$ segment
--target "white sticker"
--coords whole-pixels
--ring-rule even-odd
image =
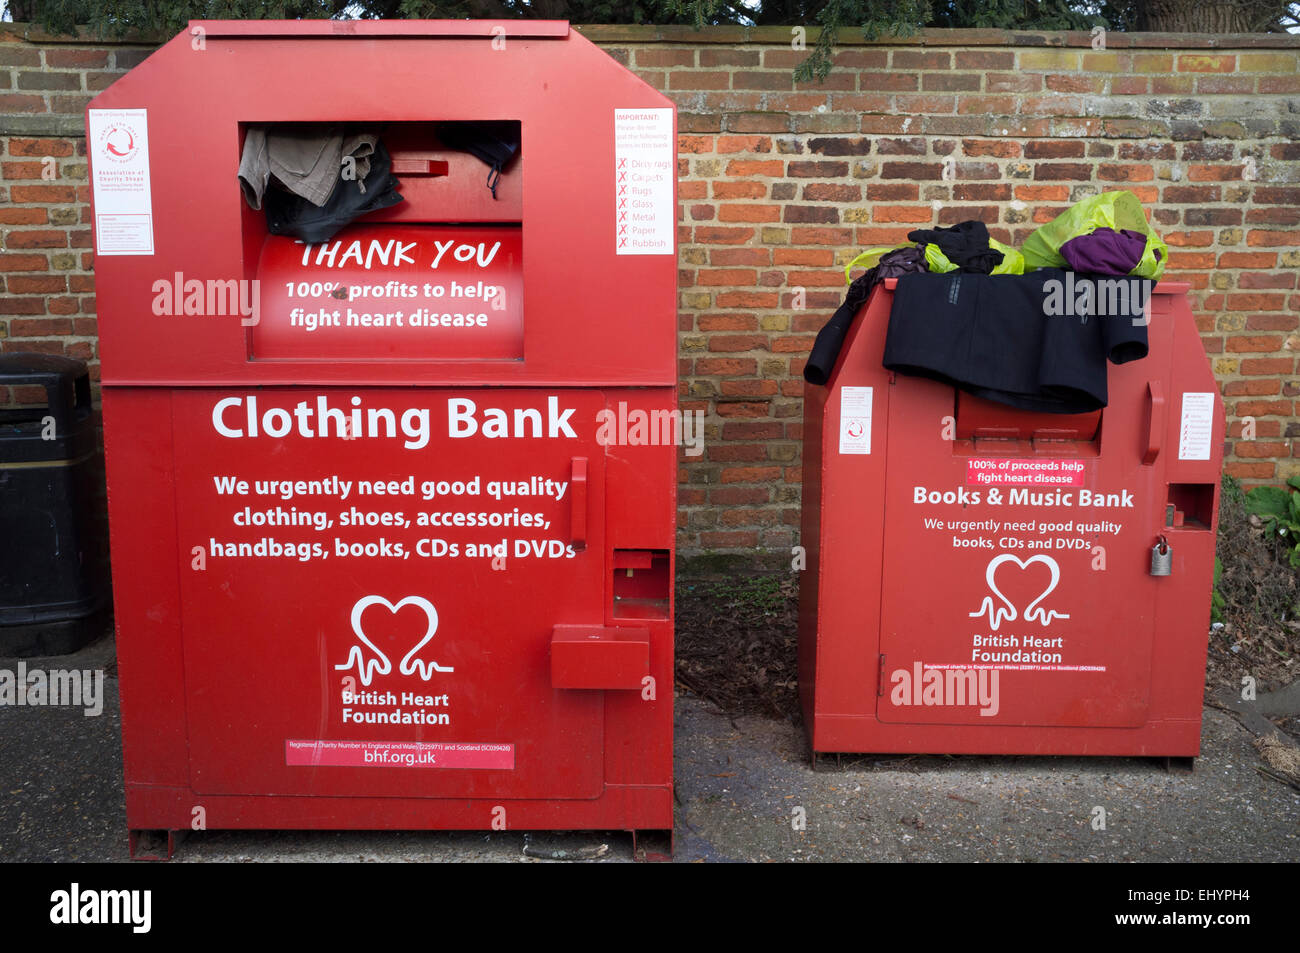
[[[839,450],[840,454],[871,454],[871,435],[873,387],[849,387],[840,388],[840,429]]]
[[[91,157],[95,221],[96,253],[102,255],[153,255],[154,250],[147,122],[147,109],[90,109],[87,141]]]
[[[1213,434],[1214,392],[1186,392],[1182,396],[1180,435],[1178,456],[1180,460],[1209,460]]]
[[[676,214],[674,199],[676,160],[676,145],[673,135],[673,111],[669,108],[615,109],[616,251],[618,255],[675,255]]]

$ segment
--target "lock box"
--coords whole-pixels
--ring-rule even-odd
[[[887,278],[858,313],[827,386],[806,388],[802,541],[808,555],[800,594],[799,661],[801,702],[813,752],[1196,756],[1199,744],[1224,426],[1223,408],[1187,299],[1187,284],[1165,281],[1150,290],[1147,358],[1109,368],[1109,403],[1098,412],[1066,415],[1033,413],[986,401],[934,380],[894,373],[881,366],[896,280]]]
[[[137,854],[139,832],[205,828],[672,829],[672,584],[676,510],[675,119],[672,103],[563,23],[546,21],[197,22],[92,101],[88,113],[128,827]],[[252,126],[299,127],[334,123],[374,133],[385,146],[404,201],[356,219],[324,242],[271,233],[265,215],[244,202],[236,174]],[[514,124],[519,150],[489,187],[489,167],[446,130],[486,121]],[[661,423],[651,434],[610,423],[640,417]]]

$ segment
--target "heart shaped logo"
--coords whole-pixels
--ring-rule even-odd
[[[986,570],[986,581],[990,590],[1002,604],[996,605],[992,597],[986,595],[978,611],[967,613],[972,619],[987,614],[992,628],[996,632],[1004,622],[1013,621],[1020,617],[1017,607],[999,588],[995,579],[999,568],[1010,561],[1024,570],[1036,562],[1046,565],[1050,572],[1050,578],[1046,587],[1026,606],[1023,617],[1026,622],[1038,622],[1045,627],[1056,619],[1069,619],[1069,614],[1043,609],[1040,604],[1056,589],[1060,579],[1060,569],[1055,559],[1042,554],[1037,554],[1024,561],[1013,554],[1005,553],[991,559]]]
[[[431,601],[419,596],[408,596],[394,604],[381,596],[371,595],[360,598],[353,606],[350,618],[353,633],[359,644],[351,646],[346,662],[333,668],[341,671],[355,668],[362,685],[369,686],[375,675],[388,675],[392,670],[392,661],[366,634],[362,625],[363,613],[372,606],[384,606],[394,615],[406,606],[415,606],[423,611],[426,621],[425,632],[399,661],[398,670],[403,676],[418,673],[421,679],[428,681],[434,672],[454,672],[454,667],[442,667],[435,661],[416,658],[421,651],[433,638],[438,628],[438,614]]]

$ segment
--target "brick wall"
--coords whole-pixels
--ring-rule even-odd
[[[845,44],[825,84],[794,84],[790,71],[805,54],[791,49],[787,29],[584,27],[583,32],[679,104],[681,385],[684,406],[707,411],[706,453],[682,460],[680,551],[704,564],[730,561],[787,564],[799,523],[802,363],[817,330],[842,297],[842,266],[862,248],[901,243],[912,228],[979,217],[999,240],[1014,244],[1080,197],[1124,187],[1140,195],[1171,251],[1168,276],[1190,283],[1202,337],[1224,391],[1230,420],[1227,470],[1249,482],[1276,482],[1300,472],[1297,352],[1300,348],[1300,37],[1108,34],[1105,50],[1093,50],[1089,35],[930,30],[908,41]],[[0,347],[66,353],[96,363],[82,112],[88,98],[147,55],[149,45],[24,38],[21,27],[0,30],[0,284]],[[1243,422],[1254,425],[1254,439],[1242,439]]]

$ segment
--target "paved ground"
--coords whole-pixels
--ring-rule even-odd
[[[1300,793],[1259,774],[1250,734],[1221,710],[1205,709],[1202,756],[1190,776],[1138,758],[878,757],[825,761],[817,773],[810,771],[803,735],[794,725],[760,718],[729,719],[708,703],[686,696],[677,700],[676,771],[679,799],[676,858],[680,861],[1292,861],[1300,860]],[[116,683],[110,669],[104,713],[86,718],[79,709],[0,707],[0,860],[126,861]],[[466,862],[571,860],[630,861],[631,843],[625,834],[208,832],[189,836],[176,858],[181,861],[361,860]],[[103,641],[70,658],[27,661],[33,667],[94,668],[111,664],[112,644]],[[1105,810],[1105,830],[1092,828],[1097,807]],[[0,660],[0,669],[14,669],[16,661]]]

